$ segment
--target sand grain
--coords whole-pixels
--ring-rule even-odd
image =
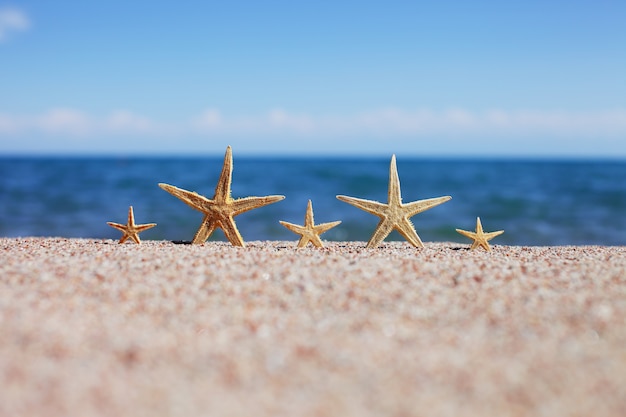
[[[16,239],[0,238],[0,415],[129,416],[201,415],[282,416],[485,416],[626,415],[626,247],[512,247],[495,245],[491,253],[467,250],[467,245],[428,242],[422,251],[402,242],[386,242],[378,250],[363,249],[363,242],[327,243],[327,249],[294,249],[295,242],[249,242],[247,248],[237,248],[218,241],[194,246],[152,241],[121,245],[111,240],[36,238]]]

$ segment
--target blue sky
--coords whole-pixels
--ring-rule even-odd
[[[170,2],[0,1],[0,154],[190,154],[221,154],[229,143],[237,154],[388,154],[454,156],[626,156],[626,2],[620,0],[570,1],[392,1],[234,1]]]

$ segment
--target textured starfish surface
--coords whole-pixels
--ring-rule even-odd
[[[470,250],[474,250],[480,246],[484,248],[486,251],[490,251],[491,248],[488,241],[499,235],[503,234],[504,230],[486,233],[484,231],[479,217],[477,217],[476,232],[472,232],[459,229],[456,229],[457,232],[475,241],[471,244]]]
[[[302,226],[283,221],[279,222],[288,229],[297,234],[302,235],[296,247],[305,247],[310,242],[315,246],[320,248],[324,247],[322,242],[319,236],[323,233],[336,226],[341,223],[341,221],[337,221],[315,225],[314,222],[314,218],[311,199],[309,200],[305,217],[305,224]]]
[[[125,224],[126,225],[112,222],[107,222],[108,225],[123,232],[123,234],[119,242],[120,244],[125,242],[129,238],[138,244],[142,243],[141,242],[138,234],[157,225],[156,223],[142,224],[135,224],[133,208],[132,206],[129,207],[127,223]]]
[[[389,174],[388,196],[388,200],[387,204],[369,200],[339,195],[336,198],[381,218],[372,236],[365,247],[370,248],[375,248],[395,229],[410,243],[414,246],[420,248],[424,246],[409,218],[413,216],[450,200],[451,196],[446,196],[422,200],[404,204],[402,202],[401,192],[399,178],[396,165],[396,159],[394,154],[391,159]]]
[[[159,187],[178,198],[193,208],[205,214],[203,220],[192,241],[193,244],[201,244],[206,241],[216,228],[221,228],[229,241],[235,246],[246,246],[235,224],[234,217],[242,213],[274,203],[284,199],[283,195],[277,195],[261,197],[248,197],[234,200],[231,196],[232,171],[233,167],[231,146],[228,146],[226,152],[222,169],[215,191],[214,197],[210,199],[196,193],[159,182]]]

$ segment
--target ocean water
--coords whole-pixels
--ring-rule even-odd
[[[436,241],[471,242],[455,232],[455,228],[474,230],[477,215],[481,218],[485,231],[505,230],[504,234],[493,240],[492,244],[531,245],[626,245],[626,161],[595,161],[414,159],[398,156],[397,163],[404,202],[447,195],[453,200],[411,218],[423,242]],[[148,157],[143,158],[47,157],[0,157],[0,237],[46,236],[119,239],[120,232],[106,225],[107,220],[125,224],[128,207],[133,205],[137,223],[158,223],[156,227],[141,234],[142,239],[191,240],[203,216],[157,186],[160,181],[212,197],[224,157]],[[244,240],[297,240],[297,236],[279,224],[279,219],[302,225],[308,199],[312,199],[316,223],[341,220],[342,224],[324,234],[322,239],[367,241],[378,222],[378,218],[336,199],[339,194],[386,202],[390,158],[282,158],[278,159],[239,157],[235,153],[232,191],[235,198],[279,194],[287,196],[283,201],[236,216],[236,222]],[[211,239],[224,240],[222,232],[218,230]],[[401,240],[401,236],[394,231],[388,239]]]

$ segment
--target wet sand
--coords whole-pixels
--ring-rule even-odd
[[[494,245],[492,253],[469,251],[466,244],[426,242],[426,249],[418,250],[403,242],[387,242],[377,250],[364,249],[364,242],[332,242],[324,249],[295,249],[296,242],[248,242],[248,248],[236,248],[219,241],[196,246],[159,241],[120,245],[111,240],[37,238],[1,239],[0,247],[0,416],[526,416],[626,416],[626,247],[515,247]]]

